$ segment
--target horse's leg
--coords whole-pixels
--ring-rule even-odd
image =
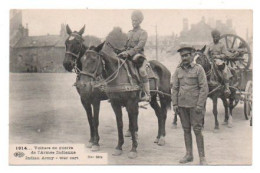
[[[162,123],[161,109],[157,101],[156,96],[157,95],[153,95],[151,98],[151,100],[150,104],[152,108],[153,108],[158,119],[158,134],[154,142],[154,143],[158,143],[161,135],[161,127],[162,129],[161,124],[162,124],[161,121]]]
[[[128,129],[125,134],[125,137],[131,137],[130,127],[130,123],[129,121],[129,125]]]
[[[165,96],[160,96],[161,112],[162,113],[161,116],[162,120],[161,125],[161,135],[159,140],[158,145],[162,146],[165,145],[165,139],[166,133],[165,126],[167,115],[167,100],[163,97]]]
[[[228,124],[229,115],[227,114],[229,114],[228,109],[228,104],[226,98],[227,97],[222,96],[221,98],[225,111],[225,118],[223,123],[221,124],[226,125]]]
[[[86,147],[91,148],[93,144],[94,138],[94,131],[93,122],[92,111],[91,104],[86,101],[85,99],[81,98],[82,105],[84,106],[88,119],[90,130],[90,135],[91,137],[88,144],[87,143]]]
[[[99,122],[99,118],[100,104],[100,100],[95,100],[93,104],[94,117],[93,121],[94,120],[93,122],[94,132],[95,130],[93,145],[91,150],[94,151],[98,151],[99,149],[99,139],[100,139],[98,131]]]
[[[233,122],[232,117],[229,111],[229,107],[230,108],[228,100],[225,98],[223,98],[223,103],[225,107],[225,119],[227,119],[227,124],[229,128],[232,128],[233,126]]]
[[[172,128],[175,129],[177,128],[177,116],[179,116],[175,113],[174,112],[174,117],[172,125]]]
[[[229,103],[225,97],[221,100],[223,100],[223,104],[225,108],[225,121],[226,121],[229,128],[232,128],[233,127],[232,123],[233,125],[232,120],[232,116],[230,114],[229,110],[230,106],[229,108]]]
[[[122,154],[122,146],[124,142],[123,131],[123,127],[122,112],[122,108],[120,104],[112,100],[111,99],[111,104],[113,109],[116,116],[117,125],[118,131],[118,144],[113,154],[113,155],[118,156]]]
[[[213,99],[212,97],[213,103],[213,112],[215,120],[215,128],[213,129],[218,130],[219,128],[219,124],[217,116],[218,115],[217,104],[217,99],[219,98],[215,97]]]
[[[136,99],[129,99],[127,102],[126,109],[128,113],[130,124],[130,130],[132,138],[132,147],[128,155],[129,158],[133,159],[137,157],[137,150],[136,150],[138,145],[136,131],[137,133],[138,127],[138,119],[137,121],[139,111],[138,108],[138,100]]]

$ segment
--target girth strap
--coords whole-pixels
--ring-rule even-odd
[[[136,85],[131,85],[130,83],[128,84],[123,84],[115,86],[105,86],[104,89],[106,93],[112,93],[125,92],[132,91],[136,91],[140,90],[140,86]]]

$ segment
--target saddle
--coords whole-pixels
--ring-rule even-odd
[[[143,94],[142,91],[143,88],[142,85],[141,77],[138,70],[137,64],[132,61],[129,60],[128,59],[124,65],[124,69],[125,68],[128,74],[128,78],[130,82],[130,85],[134,86],[137,85],[139,86],[139,90],[141,90],[140,94]],[[158,76],[153,70],[149,63],[147,63],[146,71],[147,71],[149,81],[150,85],[153,88],[157,90],[159,85],[159,80],[158,82],[159,77]],[[137,80],[137,84],[133,81],[133,77],[134,78],[136,82]],[[140,96],[141,98],[141,95]]]

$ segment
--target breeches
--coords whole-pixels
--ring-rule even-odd
[[[183,129],[185,130],[183,131],[190,131],[192,126],[194,131],[194,132],[201,131],[201,130],[203,126],[204,116],[205,110],[202,111],[202,113],[196,113],[195,108],[192,107],[192,108],[179,107],[179,114]]]

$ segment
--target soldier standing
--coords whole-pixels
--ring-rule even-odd
[[[147,39],[148,36],[146,31],[141,28],[140,25],[142,22],[144,18],[142,12],[139,10],[134,10],[131,16],[133,29],[128,32],[128,38],[127,42],[125,46],[127,50],[122,52],[117,56],[125,58],[129,58],[135,63],[138,68],[142,83],[143,83],[143,90],[145,94],[141,99],[143,101],[150,101],[150,89],[148,75],[146,69],[148,63],[144,55],[144,49]]]
[[[194,57],[195,50],[192,46],[184,45],[177,51],[180,53],[182,61],[180,65],[177,68],[173,76],[172,96],[173,108],[175,112],[179,114],[182,125],[184,132],[184,136],[186,151],[186,155],[178,162],[183,163],[193,162],[192,140],[191,127],[192,125],[196,138],[197,146],[199,154],[200,160],[200,164],[203,165],[207,164],[205,157],[204,146],[204,141],[202,133],[203,121],[204,117],[205,103],[207,98],[208,90],[208,86],[206,76],[203,68],[198,64],[191,63]]]

